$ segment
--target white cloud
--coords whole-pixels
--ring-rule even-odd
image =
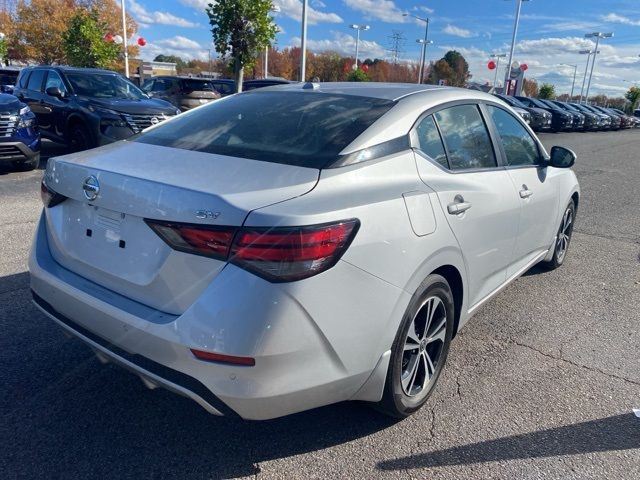
[[[477,35],[473,32],[463,28],[457,27],[449,23],[443,30],[443,32],[453,36],[464,38],[471,38]]]
[[[356,38],[346,33],[333,31],[331,39],[307,39],[307,49],[315,52],[334,51],[346,56],[355,56],[355,50]],[[369,41],[361,38],[359,44],[359,56],[361,60],[367,57],[374,58],[380,58],[385,56],[385,49],[375,41]],[[293,37],[290,42],[291,46],[300,47],[300,37]]]
[[[348,7],[364,14],[366,19],[374,19],[391,23],[402,23],[406,21],[406,17],[403,17],[403,12],[397,7],[393,1],[389,0],[343,0]]]
[[[186,60],[196,59],[201,60],[207,60],[209,55],[209,51],[201,46],[198,42],[183,36],[177,36],[169,38],[163,39],[154,42],[150,42],[139,52],[143,60],[151,60],[160,54],[169,55],[174,55],[182,58]],[[211,55],[216,55],[212,50]]]
[[[145,7],[134,0],[129,0],[129,11],[138,22],[145,25],[157,24],[177,26],[178,27],[197,27],[197,24],[167,12],[159,11],[150,11]]]
[[[281,9],[279,13],[298,21],[301,21],[302,13],[302,4],[300,0],[274,0],[273,4]],[[325,23],[342,23],[343,19],[338,15],[334,13],[330,13],[322,12],[309,5],[307,13],[308,21],[309,24]]]
[[[603,21],[611,23],[616,23],[634,26],[640,26],[640,20],[633,20],[627,17],[613,13],[609,13],[608,15],[602,17]]]
[[[180,0],[181,3],[192,8],[203,11],[207,8],[209,4],[214,2],[214,0]]]

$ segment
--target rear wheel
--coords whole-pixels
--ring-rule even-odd
[[[430,275],[421,285],[410,303],[393,343],[383,398],[376,406],[380,411],[397,418],[405,418],[421,408],[426,402],[434,388],[446,360],[453,332],[454,316],[454,303],[450,287],[445,278],[439,275]]]
[[[558,268],[564,263],[571,239],[575,218],[575,205],[573,201],[571,201],[566,208],[561,221],[560,226],[558,231],[554,248],[554,253],[552,259],[544,264],[547,268],[552,270]]]
[[[89,133],[87,129],[83,125],[79,124],[75,124],[70,127],[69,133],[69,138],[68,143],[69,149],[73,152],[77,152],[89,149],[94,147],[93,142]]]

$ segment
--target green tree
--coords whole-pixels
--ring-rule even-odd
[[[347,79],[348,81],[353,82],[364,82],[369,81],[369,77],[368,76],[364,71],[359,68],[357,70],[353,70],[349,75]]]
[[[180,71],[189,66],[181,57],[174,55],[168,55],[158,54],[154,59],[154,61],[159,62],[175,63],[178,71]]]
[[[8,52],[8,48],[6,42],[4,38],[0,38],[0,65],[4,64],[5,61],[6,63]]]
[[[634,86],[632,86],[625,95],[625,98],[631,102],[630,112],[631,111],[632,113],[638,104],[639,99],[640,101],[640,87]]]
[[[461,53],[455,50],[449,50],[443,58],[451,68],[452,72],[447,85],[458,87],[464,87],[471,76],[468,63]]]
[[[434,63],[431,63],[429,67],[428,72],[426,83],[433,84],[438,84],[442,81],[444,81],[446,85],[450,85],[454,74],[453,70],[447,61],[443,58]]]
[[[244,68],[253,66],[259,54],[274,41],[277,28],[270,13],[273,9],[272,0],[220,0],[210,4],[206,10],[212,30],[213,41],[216,51],[223,57],[230,57],[233,66],[237,92],[242,91],[242,84]]]
[[[79,67],[100,68],[111,68],[118,57],[120,48],[116,43],[104,41],[104,37],[107,32],[107,26],[100,21],[96,12],[83,10],[79,10],[71,18],[68,29],[62,35],[65,54],[70,65]]]
[[[538,94],[538,98],[543,99],[554,99],[556,95],[555,92],[555,86],[551,84],[545,83],[540,86]]]

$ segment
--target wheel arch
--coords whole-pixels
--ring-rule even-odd
[[[454,339],[458,332],[464,297],[464,285],[461,273],[454,265],[443,265],[430,273],[440,275],[446,279],[451,289],[454,302],[454,322],[453,337]]]
[[[81,125],[89,135],[91,141],[95,143],[95,137],[94,133],[90,127],[90,125],[86,118],[82,115],[78,113],[72,113],[67,119],[65,131],[65,141],[69,143],[72,128],[77,125]]]

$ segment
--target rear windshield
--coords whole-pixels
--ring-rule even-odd
[[[181,79],[182,87],[184,90],[193,91],[215,91],[215,90],[211,82],[206,80],[188,79]]]
[[[313,168],[321,168],[337,159],[338,155],[343,149],[394,105],[393,101],[365,97],[307,92],[268,92],[257,90],[253,92],[228,97],[177,117],[171,121],[138,136],[135,141],[150,144]]]

